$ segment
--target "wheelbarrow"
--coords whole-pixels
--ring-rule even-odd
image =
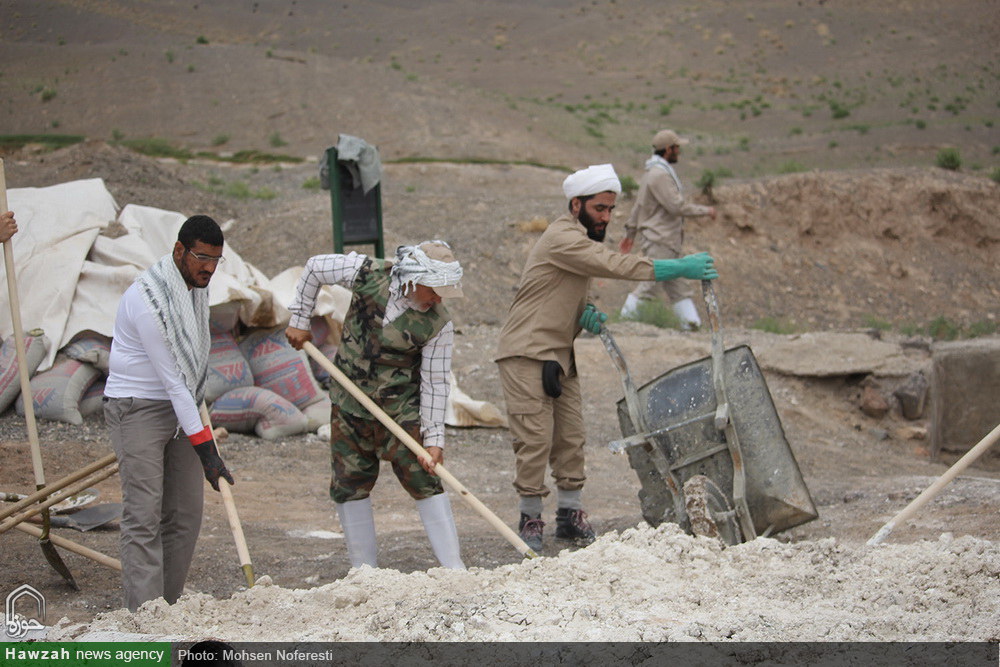
[[[749,346],[742,345],[725,350],[723,344],[718,305],[712,281],[701,281],[712,337],[712,356],[675,368],[636,389],[624,358],[608,329],[602,328],[600,337],[621,375],[625,396],[616,404],[623,438],[608,444],[612,452],[626,454],[642,485],[638,493],[643,517],[653,527],[665,521],[676,523],[689,533],[717,537],[730,545],[769,535],[811,521],[818,515],[789,445],[763,375]]]

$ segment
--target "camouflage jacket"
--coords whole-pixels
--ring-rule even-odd
[[[354,282],[352,302],[344,320],[344,327],[335,362],[338,367],[388,414],[399,422],[419,422],[421,350],[427,341],[436,336],[451,318],[441,303],[424,313],[409,308],[393,321],[383,327],[389,292],[391,263],[384,260],[368,258],[361,267]],[[361,417],[371,417],[368,411],[344,389],[335,383],[330,390],[331,399],[345,412]]]

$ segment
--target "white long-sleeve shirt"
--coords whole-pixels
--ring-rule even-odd
[[[449,320],[435,336],[429,339],[421,351],[420,386],[420,405],[421,431],[424,447],[444,447],[444,422],[447,401],[450,390],[450,378],[454,339],[454,324]],[[336,254],[317,255],[309,259],[297,286],[296,295],[289,309],[291,313],[290,326],[305,330],[310,330],[310,319],[314,310],[318,293],[323,285],[336,284],[352,290],[358,273],[367,256],[352,252],[346,255]],[[383,327],[392,322],[408,309],[416,305],[405,296],[391,294],[387,303]]]
[[[109,375],[104,392],[105,396],[116,398],[137,398],[155,400],[170,400],[180,425],[186,435],[194,435],[204,429],[198,407],[178,369],[175,359],[156,323],[155,316],[149,309],[139,291],[137,284],[133,283],[123,294],[117,310],[109,363]]]

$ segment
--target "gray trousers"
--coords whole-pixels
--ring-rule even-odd
[[[106,398],[104,404],[105,419],[109,429],[112,446],[118,459],[123,501],[123,512],[120,524],[120,547],[125,607],[134,612],[143,602],[162,597],[172,605],[182,593],[201,525],[203,503],[204,475],[200,460],[183,432],[179,432],[177,419],[170,401],[129,398]]]

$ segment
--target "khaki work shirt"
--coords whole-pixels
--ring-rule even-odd
[[[691,217],[709,215],[711,208],[685,201],[683,194],[671,174],[664,168],[655,164],[648,167],[642,178],[635,203],[625,224],[627,238],[634,239],[639,232],[648,243],[669,247],[680,255],[683,240],[683,227],[685,215]]]
[[[596,277],[635,280],[651,280],[655,279],[652,259],[640,256],[621,254],[589,238],[584,226],[568,214],[564,214],[550,224],[529,253],[514,300],[508,311],[508,317],[501,331],[496,361],[511,357],[524,357],[542,361],[557,360],[566,374],[575,373],[573,361],[573,341],[581,330],[579,319],[587,303],[591,278]]]

